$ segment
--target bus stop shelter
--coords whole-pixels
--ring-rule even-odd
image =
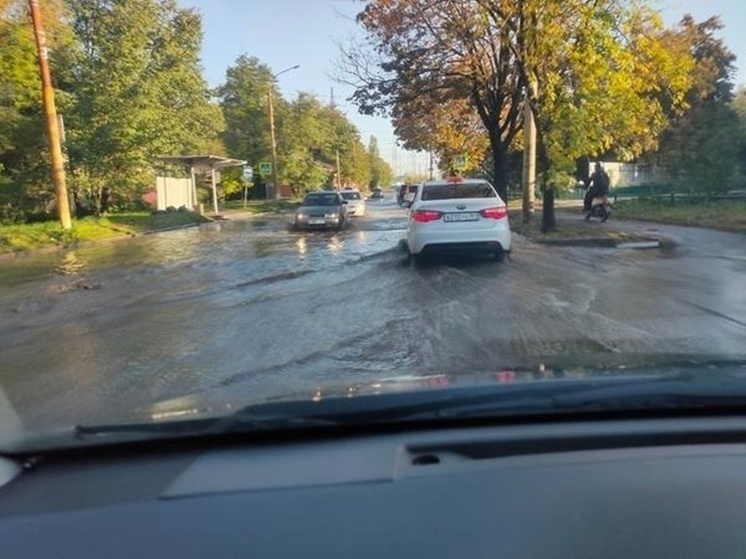
[[[244,166],[247,161],[211,155],[188,155],[184,156],[165,156],[156,158],[156,161],[165,164],[178,165],[188,169],[190,177],[191,187],[191,197],[193,209],[198,209],[198,205],[196,175],[199,173],[209,173],[211,180],[211,184],[213,208],[215,214],[219,213],[218,206],[218,202],[216,178],[216,171],[227,168],[233,167]]]

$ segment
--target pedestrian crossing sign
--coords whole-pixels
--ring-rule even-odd
[[[468,165],[468,154],[462,154],[458,156],[453,160],[453,164],[452,166],[454,170],[462,171],[466,169]]]
[[[260,162],[259,165],[259,174],[262,176],[267,176],[271,174],[272,172],[272,164],[269,162]]]

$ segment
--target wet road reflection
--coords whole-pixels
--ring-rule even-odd
[[[248,398],[262,398],[355,379],[369,380],[404,374],[430,374],[479,371],[543,363],[614,366],[708,354],[734,356],[746,353],[746,295],[743,288],[746,261],[736,254],[746,246],[743,236],[722,237],[718,244],[708,237],[699,250],[695,240],[672,252],[596,250],[542,247],[517,239],[512,261],[501,264],[486,260],[444,261],[420,268],[409,267],[398,245],[405,228],[405,212],[386,201],[369,204],[369,214],[341,232],[290,232],[287,216],[266,216],[207,224],[202,227],[119,241],[4,258],[0,263],[0,356],[2,385],[11,401],[31,426],[110,421],[157,401],[217,387],[229,387]]]

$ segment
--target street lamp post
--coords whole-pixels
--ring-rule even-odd
[[[280,192],[278,182],[277,156],[276,135],[275,130],[273,92],[274,81],[281,75],[292,70],[298,69],[301,65],[295,65],[273,75],[269,87],[268,96],[271,144],[272,158],[272,177],[274,192],[273,194],[275,199],[280,199]]]

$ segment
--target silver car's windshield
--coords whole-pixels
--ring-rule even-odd
[[[335,194],[316,194],[307,196],[302,205],[309,206],[332,206],[339,205],[340,203],[339,197]]]

